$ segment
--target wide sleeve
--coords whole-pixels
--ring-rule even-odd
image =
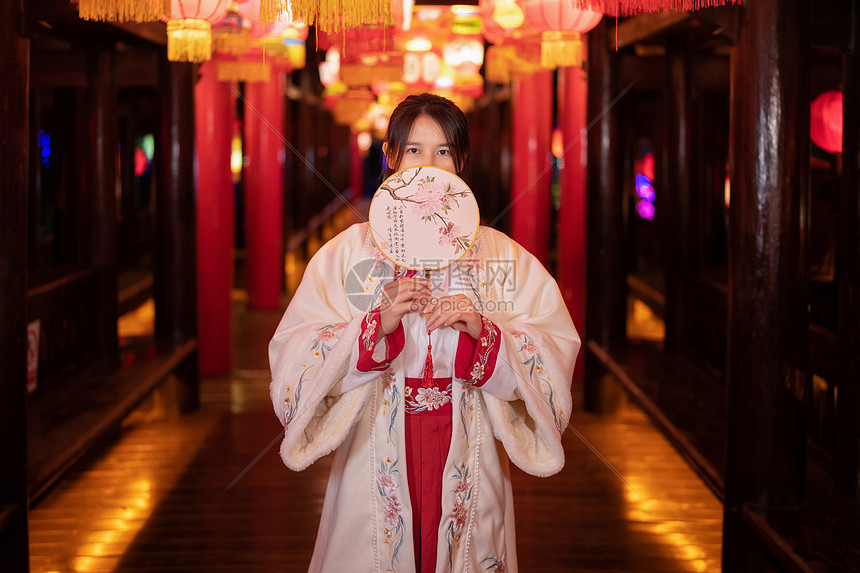
[[[373,385],[367,383],[379,377],[379,372],[361,373],[349,361],[366,314],[352,312],[344,287],[352,250],[363,244],[363,228],[358,224],[345,231],[323,246],[309,262],[301,283],[287,309],[269,345],[269,357],[272,379],[270,390],[275,412],[285,429],[281,455],[286,465],[295,470],[301,470],[339,446],[357,420],[369,397]],[[345,392],[331,392],[336,386],[352,388]]]
[[[502,262],[511,265],[503,283],[494,286],[504,294],[495,303],[492,323],[484,326],[497,328],[498,354],[492,375],[482,382],[482,393],[494,434],[503,444],[511,460],[525,472],[539,476],[547,476],[559,472],[565,463],[561,438],[570,418],[572,406],[571,383],[574,366],[581,343],[556,283],[536,258],[514,242],[503,236],[505,240],[497,250]],[[476,362],[475,369],[479,374],[481,369]]]

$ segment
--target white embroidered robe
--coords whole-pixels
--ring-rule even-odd
[[[271,394],[276,413],[286,429],[280,455],[289,468],[299,471],[336,449],[310,572],[415,572],[411,509],[405,464],[404,429],[404,376],[415,376],[406,348],[385,372],[360,372],[354,367],[362,320],[377,303],[382,287],[394,271],[370,240],[367,224],[356,224],[332,239],[309,262],[305,275],[270,344]],[[570,381],[580,341],[554,280],[531,254],[500,232],[482,226],[474,246],[445,277],[460,284],[444,286],[447,293],[463,292],[499,328],[501,340],[495,370],[480,390],[465,380],[455,378],[452,385],[453,436],[444,470],[436,572],[516,572],[515,530],[508,458],[527,473],[544,477],[558,472],[565,462],[560,438],[571,413]],[[454,371],[453,360],[456,330],[440,328],[440,369]]]

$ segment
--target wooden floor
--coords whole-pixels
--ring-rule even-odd
[[[284,468],[273,445],[281,429],[269,402],[266,347],[280,313],[247,311],[240,291],[235,294],[234,369],[230,376],[202,380],[202,409],[189,416],[172,415],[170,384],[129,419],[116,443],[101,449],[74,469],[31,510],[31,564],[33,572],[210,572],[306,572],[311,555],[331,457],[298,474]],[[623,402],[614,416],[603,418],[575,411],[573,425],[625,479],[629,487],[570,429],[564,435],[567,463],[562,473],[542,480],[514,471],[519,563],[522,572],[720,572],[722,506],[637,407]],[[258,462],[241,475],[262,452]],[[233,488],[225,489],[240,475]]]
[[[284,468],[273,447],[228,491],[223,490],[276,438],[281,430],[269,404],[265,349],[279,314],[247,311],[237,300],[235,369],[230,377],[203,380],[202,409],[190,416],[170,418],[157,403],[148,420],[145,412],[137,414],[114,445],[103,449],[72,472],[31,511],[31,566],[35,572],[144,571],[306,572],[321,508],[330,459],[325,458],[301,474]],[[561,474],[543,480],[514,472],[519,558],[522,572],[699,572],[720,570],[722,506],[638,408],[627,404],[609,419],[576,411],[573,426],[624,476],[629,488],[569,429],[564,437],[568,463]],[[159,392],[157,402],[169,402],[169,391]]]

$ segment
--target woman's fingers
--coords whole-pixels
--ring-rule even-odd
[[[480,315],[475,309],[471,300],[463,294],[438,298],[432,301],[425,310],[426,316],[426,325],[428,332],[443,326],[449,326],[461,331],[467,332],[474,337],[479,335],[481,326]]]
[[[430,289],[429,280],[423,278],[409,277],[390,282],[384,287],[383,306],[395,306],[401,311],[401,315],[410,310],[423,310],[423,307],[412,309],[409,308],[410,304],[417,299],[425,298],[428,302],[432,295]],[[403,310],[401,303],[407,303],[406,308]]]
[[[422,311],[432,296],[428,278],[408,277],[390,282],[384,287],[382,300],[380,306],[380,315],[383,333],[387,335],[395,329],[400,322],[403,316],[409,312]]]

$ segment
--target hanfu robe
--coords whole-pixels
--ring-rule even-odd
[[[435,377],[452,378],[446,393],[420,392],[406,381],[420,375],[428,340],[421,313],[408,313],[395,333],[378,337],[378,307],[383,287],[398,271],[373,244],[367,224],[356,224],[332,239],[310,260],[301,283],[269,346],[274,410],[286,429],[280,452],[286,465],[297,472],[336,449],[310,572],[416,572],[411,498],[406,467],[405,418],[418,410],[449,406],[452,417],[450,443],[443,467],[436,555],[436,572],[517,572],[513,506],[508,459],[530,475],[548,476],[558,472],[565,462],[560,438],[571,415],[570,381],[580,341],[554,280],[531,254],[500,232],[481,226],[475,243],[462,259],[430,276],[435,296],[462,293],[470,298],[483,320],[479,341],[446,326],[431,333]]]

